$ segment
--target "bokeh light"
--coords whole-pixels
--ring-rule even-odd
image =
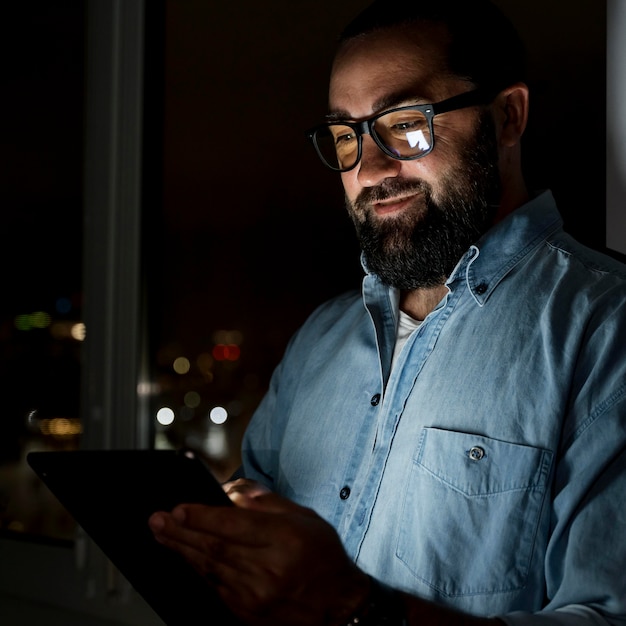
[[[172,367],[177,374],[183,375],[188,373],[190,369],[190,362],[186,357],[180,356],[174,360]]]
[[[196,408],[200,405],[201,401],[201,397],[199,393],[195,391],[190,391],[185,394],[184,399],[184,403],[186,407],[192,408]]]
[[[216,406],[210,411],[209,416],[210,420],[215,424],[224,424],[227,420],[228,416],[228,412],[225,408],[220,406]]]
[[[56,301],[55,305],[56,311],[60,314],[64,315],[70,312],[72,305],[70,299],[65,297],[59,297]]]
[[[86,336],[86,327],[84,323],[79,322],[72,325],[70,333],[72,338],[78,341],[84,341]]]
[[[164,426],[168,426],[174,422],[175,416],[174,412],[171,408],[167,407],[162,407],[157,411],[156,418],[158,423]]]
[[[51,322],[51,317],[47,312],[41,311],[37,311],[32,313],[22,314],[17,315],[14,320],[14,324],[17,329],[23,331],[28,331],[32,329],[42,329],[48,327]]]

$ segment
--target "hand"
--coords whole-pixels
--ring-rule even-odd
[[[152,515],[149,522],[156,539],[164,545],[180,553],[219,593],[229,607],[243,622],[255,626],[344,624],[365,598],[369,588],[369,579],[348,557],[334,529],[314,512],[269,492],[257,484],[242,479],[224,486],[236,507],[212,507],[196,504],[181,504],[170,513],[159,512]]]

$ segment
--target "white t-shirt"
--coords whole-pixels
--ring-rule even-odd
[[[412,333],[421,325],[421,321],[416,320],[400,310],[399,313],[399,321],[397,330],[396,339],[392,363],[392,368],[395,363],[404,345]]]

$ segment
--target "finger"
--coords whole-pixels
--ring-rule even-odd
[[[252,547],[256,547],[267,544],[261,537],[260,529],[269,523],[267,514],[236,507],[213,507],[197,504],[183,504],[176,507],[172,512],[172,516],[179,525],[203,536],[210,537]]]
[[[154,513],[149,520],[149,524],[157,540],[164,545],[176,550],[186,557],[195,561],[202,561],[202,556],[213,562],[234,562],[245,561],[246,555],[250,554],[249,549],[261,549],[270,546],[275,524],[265,515],[260,518],[259,514],[239,510],[234,508],[228,509],[230,513],[225,520],[220,520],[216,523],[215,517],[221,507],[210,507],[199,505],[180,505],[171,513]],[[207,564],[201,563],[200,567],[205,568]],[[269,526],[270,533],[266,532]]]
[[[233,499],[233,496],[244,496],[252,498],[265,493],[269,493],[270,491],[267,487],[258,482],[247,479],[236,479],[238,480],[228,482],[223,484],[224,491]]]
[[[208,534],[191,529],[179,523],[175,515],[161,512],[152,515],[149,520],[149,525],[153,532],[157,541],[166,547],[176,551],[184,558],[202,575],[206,577],[215,574],[215,564],[226,561],[230,558],[225,554],[226,544]]]
[[[154,514],[149,518],[148,523],[156,538],[160,543],[170,546],[183,545],[199,549],[206,548],[205,544],[209,544],[212,536],[208,533],[199,531],[189,527],[185,524],[186,514],[185,510],[181,508],[177,508],[171,513],[159,512]]]

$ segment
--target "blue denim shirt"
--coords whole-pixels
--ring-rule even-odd
[[[566,234],[550,191],[545,192],[495,226],[464,255],[447,282],[449,292],[410,337],[391,370],[398,317],[398,294],[369,273],[364,277],[362,292],[345,294],[320,306],[291,340],[265,397],[247,428],[242,449],[245,475],[316,511],[336,528],[349,554],[361,568],[393,586],[453,608],[484,616],[502,615],[509,624],[626,624],[626,267],[579,244]]]

